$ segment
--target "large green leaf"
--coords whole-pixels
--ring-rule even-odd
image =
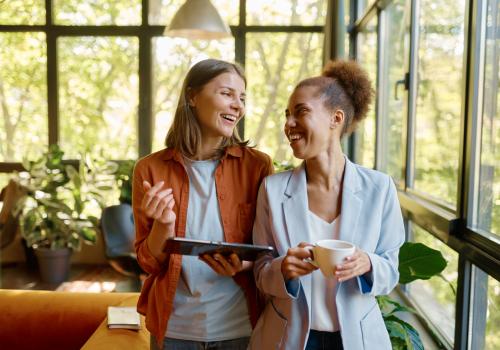
[[[425,245],[420,243],[405,242],[401,248],[399,254],[399,271],[400,275],[399,282],[403,284],[411,282],[417,279],[421,279],[425,280],[443,271],[447,264],[446,261],[440,252]]]
[[[384,321],[393,345],[393,349],[416,350],[424,350],[423,344],[419,335],[416,329],[412,326],[406,322],[393,315],[386,317],[384,317]]]

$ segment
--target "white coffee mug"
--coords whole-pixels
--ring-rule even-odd
[[[352,243],[345,241],[329,239],[321,240],[317,242],[311,247],[313,254],[313,259],[308,259],[307,261],[319,268],[326,278],[333,278],[335,273],[336,266],[342,263],[346,257],[353,255],[355,251],[355,247]]]

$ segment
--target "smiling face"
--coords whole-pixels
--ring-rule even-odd
[[[317,93],[318,88],[314,86],[303,86],[295,89],[289,99],[288,107],[285,112],[286,116],[286,120],[284,128],[285,133],[289,141],[295,157],[302,159],[308,159],[316,157],[327,150],[331,146],[334,135],[335,124],[334,115],[325,106],[323,101],[321,95]]]
[[[225,137],[232,137],[235,126],[245,113],[245,82],[236,72],[225,72],[215,77],[206,84],[189,99],[190,106],[194,107],[195,113],[201,128],[203,141]]]

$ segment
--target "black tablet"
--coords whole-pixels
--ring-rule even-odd
[[[165,247],[165,251],[171,254],[177,254],[197,256],[205,254],[210,254],[219,253],[222,255],[227,256],[235,252],[241,260],[252,261],[256,260],[259,254],[264,253],[273,253],[275,248],[268,246],[263,246],[247,244],[222,242],[191,239],[175,237],[168,239]]]

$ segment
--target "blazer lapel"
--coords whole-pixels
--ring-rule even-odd
[[[312,243],[308,227],[308,207],[307,188],[305,166],[303,162],[302,165],[293,170],[291,176],[284,193],[284,199],[282,205],[290,247],[296,247],[301,241]]]
[[[357,170],[354,164],[345,157],[346,161],[342,197],[340,226],[339,239],[351,242],[358,246],[359,235],[358,222],[359,217],[363,203],[360,194],[361,185]]]

